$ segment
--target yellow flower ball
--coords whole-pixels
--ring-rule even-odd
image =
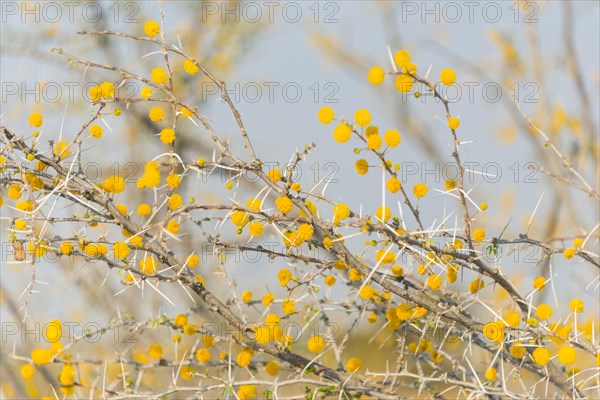
[[[200,70],[200,68],[193,62],[188,59],[186,59],[183,67],[186,73],[187,73],[192,76],[196,75]]]
[[[170,144],[174,142],[176,138],[176,135],[173,129],[169,128],[164,128],[160,133],[160,140],[165,144]]]
[[[179,224],[178,222],[174,220],[169,220],[171,221],[168,221],[166,229],[169,232],[172,234],[176,234],[179,232],[180,228]]]
[[[334,216],[334,221],[338,222],[343,220],[349,217],[350,215],[350,210],[348,206],[343,203],[339,203],[334,206],[333,212]]]
[[[231,216],[231,220],[233,224],[239,227],[242,227],[246,225],[249,221],[249,216],[246,212],[242,211],[234,211]]]
[[[572,312],[579,313],[583,312],[584,307],[584,303],[582,300],[578,299],[574,299],[570,301],[569,306],[569,307]]]
[[[456,80],[456,73],[450,68],[446,68],[441,71],[440,77],[440,81],[445,85],[448,86],[453,84]]]
[[[137,211],[138,215],[143,216],[147,216],[151,215],[152,211],[152,209],[150,205],[143,203],[138,206]]]
[[[328,286],[333,286],[336,282],[336,278],[332,275],[327,275],[324,279],[324,283]]]
[[[480,228],[478,229],[477,229],[472,232],[472,236],[475,241],[480,242],[478,241],[482,241],[485,239],[486,233],[484,229]]]
[[[540,276],[537,276],[533,281],[532,283],[534,288],[541,291],[542,290],[545,288],[546,281],[544,277]]]
[[[262,304],[266,307],[270,306],[273,302],[275,298],[275,297],[272,293],[268,293],[264,295],[262,299]]]
[[[254,211],[258,211],[260,210],[262,205],[260,200],[256,198],[251,198],[247,201],[246,206],[247,208]]]
[[[241,296],[241,298],[244,303],[248,303],[252,301],[252,292],[250,291],[244,291]]]
[[[147,99],[151,97],[153,92],[152,93],[152,89],[149,87],[143,87],[140,93],[140,97],[143,99]]]
[[[43,116],[39,113],[31,113],[29,117],[29,124],[34,127],[38,128],[41,127],[41,126],[43,122]]]
[[[399,180],[395,177],[390,177],[386,183],[386,187],[391,193],[395,193],[399,191],[401,188],[401,184]]]
[[[576,352],[574,348],[570,346],[566,345],[568,346],[561,347],[558,352],[558,360],[561,364],[565,365],[569,365],[575,362],[576,358]]]
[[[120,193],[124,190],[126,185],[125,180],[120,176],[116,175],[106,179],[103,183],[103,188],[106,192],[113,193]]]
[[[442,284],[442,278],[438,275],[432,275],[428,277],[427,282],[427,286],[431,288],[433,290],[439,290]]]
[[[318,118],[321,123],[326,125],[331,123],[334,119],[335,115],[334,116],[334,111],[331,107],[324,106],[319,110],[318,114]]]
[[[181,183],[181,180],[180,175],[174,173],[170,173],[166,178],[166,182],[169,187],[173,189],[175,189],[179,187]]]
[[[541,320],[546,320],[550,318],[552,316],[553,312],[552,308],[547,304],[540,304],[537,309],[536,312],[536,316]]]
[[[486,338],[494,342],[500,343],[503,342],[505,336],[504,333],[504,329],[503,324],[493,321],[495,322],[489,322],[484,325],[482,329],[482,332]]]
[[[367,161],[364,159],[358,159],[355,164],[355,168],[356,172],[360,175],[365,175],[368,171],[369,166],[368,165]]]
[[[34,364],[37,365],[49,364],[52,358],[52,355],[50,351],[46,349],[36,348],[38,349],[34,349],[31,353],[31,358]]]
[[[413,87],[414,83],[413,78],[412,79],[409,75],[401,74],[399,75],[398,75],[395,81],[395,85],[397,90],[402,93],[407,93],[411,91]]]
[[[484,375],[487,380],[489,381],[493,381],[496,379],[497,373],[496,369],[494,368],[491,368],[487,369]]]
[[[515,358],[520,359],[524,358],[527,352],[525,346],[521,345],[521,341],[515,341],[511,346],[509,350],[510,354]]]
[[[286,286],[289,282],[290,281],[292,276],[291,271],[288,271],[290,270],[284,268],[280,270],[277,276],[281,286]]]
[[[32,365],[28,364],[26,364],[21,367],[21,372],[20,370],[21,376],[25,379],[32,379],[35,373],[35,369]]]
[[[307,347],[310,352],[315,353],[321,353],[325,347],[325,342],[323,338],[319,336],[313,336],[307,340]]]
[[[186,315],[182,314],[179,314],[174,318],[173,323],[176,327],[184,327],[188,322],[188,318]]]
[[[569,259],[573,258],[576,252],[577,251],[573,248],[568,248],[564,250],[563,255],[566,259]]]
[[[103,133],[103,129],[97,124],[95,124],[90,127],[90,133],[93,137],[98,139],[102,137]]]
[[[191,324],[186,324],[183,328],[184,335],[185,334],[190,336],[193,335],[197,332],[197,328],[195,325]]]
[[[363,128],[370,124],[371,120],[371,116],[370,112],[366,109],[360,109],[355,112],[354,117],[356,123],[359,127],[363,127]]]
[[[545,366],[549,361],[550,357],[550,353],[547,349],[542,347],[537,347],[532,353],[532,355],[534,359],[535,363],[541,366]]]
[[[454,117],[450,117],[449,119],[448,117],[448,127],[453,130],[454,130],[458,129],[460,125],[460,121],[458,118]]]
[[[426,196],[427,192],[428,192],[428,188],[426,184],[421,182],[422,183],[417,183],[413,188],[413,193],[417,198],[421,198],[425,196]]]
[[[345,143],[349,141],[351,137],[352,131],[351,127],[344,123],[341,123],[334,128],[333,136],[335,140],[339,143]]]
[[[268,362],[265,366],[265,371],[268,375],[273,376],[277,376],[279,371],[279,364],[275,362],[271,361],[272,362]]]
[[[282,175],[281,170],[280,170],[276,168],[272,168],[274,169],[270,169],[268,173],[268,177],[275,183],[278,183],[281,179]]]
[[[385,77],[385,73],[383,69],[379,66],[374,66],[369,70],[368,75],[368,81],[373,85],[381,85],[384,81]]]
[[[409,65],[411,61],[411,57],[410,53],[406,50],[402,49],[402,50],[397,51],[394,57],[394,61],[397,67],[405,67]]]
[[[282,311],[286,314],[291,314],[295,312],[295,301],[288,299],[284,299],[282,303]]]
[[[63,255],[69,255],[71,254],[73,250],[73,246],[71,243],[67,242],[63,242],[60,246],[60,250]]]
[[[346,370],[347,368],[348,372],[353,373],[360,369],[362,366],[362,362],[360,358],[355,357],[350,359],[349,359],[346,365]]]
[[[469,283],[469,289],[470,293],[475,294],[484,287],[484,281],[479,278],[476,279]]]
[[[238,355],[236,360],[238,365],[241,367],[245,367],[249,365],[251,361],[251,356],[250,352],[246,351],[241,351]]]
[[[201,363],[205,363],[209,361],[210,361],[211,355],[209,350],[205,348],[201,348],[196,351],[196,360]]]
[[[155,67],[151,72],[151,79],[157,84],[163,84],[167,81],[168,77],[167,73],[164,69],[160,67]]]
[[[237,393],[236,393],[239,400],[248,400],[253,399],[256,395],[256,387],[253,385],[241,385]]]
[[[53,148],[53,154],[59,158],[61,160],[69,156],[70,154],[70,150],[69,146],[66,142],[62,141],[57,141],[59,142],[56,142]]]
[[[258,237],[262,235],[264,231],[264,227],[263,226],[260,222],[254,221],[250,223],[249,227],[249,231],[252,236],[257,237]]]
[[[148,275],[152,275],[156,272],[157,268],[157,264],[155,259],[152,257],[145,257],[140,260],[139,265],[140,269],[143,273]]]
[[[277,198],[275,202],[276,202],[276,206],[277,208],[282,214],[286,214],[290,212],[293,208],[293,203],[289,198],[285,196],[280,196],[282,197]]]
[[[148,352],[149,356],[153,358],[161,358],[163,353],[163,350],[161,345],[157,343],[153,343],[155,344],[150,345]]]
[[[577,248],[581,248],[583,245],[583,239],[581,238],[575,238],[573,241],[573,247]]]
[[[115,92],[115,88],[113,83],[109,82],[103,82],[100,86],[101,97],[105,98],[109,98],[114,97]]]
[[[384,135],[384,139],[386,143],[386,145],[392,148],[397,147],[401,142],[401,134],[396,130],[387,130]]]
[[[167,204],[170,210],[175,210],[181,207],[183,203],[183,200],[180,194],[174,193],[175,194],[171,195],[167,201]]]
[[[448,179],[447,181],[446,179],[444,186],[446,191],[448,191],[452,190],[457,187],[457,182],[453,179]]]
[[[152,20],[148,20],[144,25],[144,30],[145,34],[151,37],[153,37],[159,34],[160,32],[160,26],[157,21]]]
[[[188,256],[186,260],[187,266],[190,268],[194,268],[198,265],[199,261],[199,257],[197,255],[193,254],[189,256]]]
[[[507,325],[511,327],[516,328],[518,327],[520,323],[521,317],[519,313],[515,311],[510,311],[512,312],[507,313],[503,318]]]
[[[380,135],[376,134],[373,134],[367,137],[367,146],[370,150],[374,150],[375,151],[379,150],[382,145],[383,140],[382,139]]]
[[[380,206],[377,210],[375,214],[376,218],[381,221],[386,221],[390,218],[392,214],[390,208],[386,206]]]
[[[114,243],[113,248],[113,252],[115,256],[117,259],[121,259],[125,258],[129,255],[130,251],[129,247],[126,243],[121,241],[118,241]]]
[[[157,122],[162,121],[162,120],[164,116],[164,111],[159,107],[155,107],[151,109],[149,113],[149,118],[152,120],[150,121]]]
[[[21,185],[17,184],[13,184],[9,186],[7,193],[8,198],[12,200],[17,200],[22,196],[23,188]]]
[[[76,374],[75,368],[72,365],[68,364],[65,364],[62,369],[59,376],[59,381],[62,385],[66,387],[74,385]]]
[[[360,297],[365,300],[369,300],[372,299],[375,294],[375,290],[372,286],[368,285],[366,285],[360,290],[359,295]]]

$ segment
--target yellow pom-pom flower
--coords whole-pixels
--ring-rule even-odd
[[[334,129],[333,136],[335,140],[339,143],[344,143],[349,141],[351,137],[352,131],[351,127],[344,123],[337,125]]]
[[[160,32],[160,25],[154,20],[148,20],[144,25],[144,30],[145,34],[151,37],[153,37],[159,34]]]
[[[310,352],[315,353],[321,353],[323,350],[325,346],[325,342],[323,338],[319,336],[313,336],[307,340],[307,347]]]
[[[176,138],[176,135],[174,130],[170,128],[164,128],[160,133],[160,140],[165,144],[170,144],[174,142]]]
[[[321,123],[326,125],[331,123],[334,119],[335,115],[334,114],[334,110],[328,106],[324,106],[319,110],[318,114],[318,118]]]
[[[164,111],[159,107],[155,107],[151,109],[149,113],[149,118],[152,120],[150,121],[157,122],[162,121],[162,120],[164,117]]]
[[[387,130],[384,135],[384,139],[386,143],[386,145],[392,148],[396,147],[397,146],[401,143],[401,134],[396,130]]]
[[[565,365],[569,365],[575,362],[576,358],[576,352],[574,348],[572,347],[567,345],[560,348],[558,352],[558,360],[561,364]]]
[[[474,230],[472,234],[473,240],[478,241],[476,242],[482,241],[485,239],[486,233],[484,229],[480,228],[479,228],[475,230]]]
[[[407,93],[411,91],[413,87],[414,83],[413,79],[408,75],[403,74],[399,74],[401,75],[398,75],[395,81],[395,85],[397,90],[402,93]]]
[[[30,125],[37,128],[41,127],[41,126],[43,122],[43,116],[39,113],[31,113],[28,120]]]
[[[448,86],[453,84],[456,80],[456,73],[450,68],[446,68],[441,71],[440,77],[440,81],[445,85]]]
[[[103,134],[103,129],[97,124],[95,124],[90,127],[90,135],[97,139],[101,138]]]
[[[200,68],[193,62],[188,59],[186,59],[183,67],[186,73],[187,73],[192,76],[196,75],[200,70]]]
[[[569,306],[570,310],[575,313],[579,313],[583,312],[584,307],[584,303],[582,300],[578,299],[574,299],[570,301]]]
[[[421,182],[414,185],[413,189],[413,193],[417,198],[421,198],[427,195],[428,189],[427,185]]]
[[[370,124],[371,120],[371,116],[370,112],[366,109],[360,109],[355,112],[354,117],[356,123],[359,127],[363,127],[363,128]]]
[[[546,320],[550,318],[552,316],[553,312],[552,308],[547,304],[544,303],[539,305],[536,311],[536,316],[541,320]]]
[[[368,81],[373,85],[381,85],[384,81],[385,77],[385,73],[383,69],[379,66],[374,66],[369,70],[368,75]]]
[[[168,77],[167,73],[164,69],[160,67],[155,67],[151,72],[151,79],[157,84],[163,84],[167,81]]]
[[[355,372],[361,368],[362,366],[362,362],[360,358],[354,357],[350,359],[349,359],[346,365],[346,369],[351,373]]]
[[[458,118],[454,117],[450,117],[449,119],[448,117],[448,127],[453,130],[454,130],[458,129],[460,125],[460,121]]]

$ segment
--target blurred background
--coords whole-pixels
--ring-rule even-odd
[[[456,200],[441,193],[446,179],[456,177],[443,105],[424,95],[420,99],[398,93],[389,77],[380,88],[368,84],[367,71],[376,64],[391,72],[389,50],[408,49],[420,75],[437,82],[441,70],[449,66],[457,72],[457,85],[447,90],[453,115],[460,115],[459,139],[468,143],[461,147],[461,159],[481,174],[469,174],[466,185],[475,201],[489,203],[488,212],[476,214],[475,226],[484,227],[490,237],[513,238],[526,231],[532,238],[555,241],[557,247],[568,247],[575,236],[589,234],[599,222],[599,205],[584,193],[527,167],[530,163],[571,179],[513,104],[515,99],[594,187],[598,188],[598,154],[600,34],[598,1],[561,2],[414,2],[410,1],[294,2],[212,2],[168,1],[164,4],[167,41],[180,45],[224,81],[243,118],[256,151],[265,163],[285,165],[296,151],[311,143],[317,144],[297,178],[308,189],[327,179],[326,196],[372,214],[381,202],[381,181],[375,172],[359,177],[354,170],[354,144],[337,144],[332,137],[332,127],[319,124],[316,113],[324,104],[352,120],[355,110],[368,107],[379,130],[396,129],[402,133],[402,145],[392,152],[392,160],[401,165],[403,185],[408,188],[421,181],[429,185],[431,194],[419,204],[425,226],[436,225],[457,208]],[[59,48],[72,55],[98,63],[117,65],[144,77],[163,62],[162,55],[153,44],[112,37],[81,36],[76,32],[110,30],[142,35],[146,19],[161,20],[158,2],[97,1],[68,6],[59,2],[58,13],[43,2],[2,2],[0,75],[2,83],[1,124],[23,134],[31,131],[26,118],[35,111],[45,115],[40,140],[73,136],[94,108],[86,97],[89,82],[119,82],[119,76],[103,70],[74,68],[52,48]],[[139,287],[123,291],[122,278],[102,265],[64,261],[38,264],[34,294],[23,297],[31,281],[30,265],[10,261],[7,230],[12,223],[10,209],[2,207],[1,323],[22,322],[27,299],[27,323],[57,319],[105,325],[118,314],[128,312],[142,320],[182,312],[192,305],[187,295],[168,290],[174,306],[146,288],[142,299]],[[155,126],[147,121],[147,105],[131,107],[118,118],[111,118],[103,140],[86,143],[84,157],[94,164],[90,171],[101,182],[116,170],[131,171],[136,179],[144,163],[162,152]],[[211,121],[220,135],[231,138],[231,146],[242,155],[243,145],[230,112],[206,77],[176,73],[177,92]],[[557,257],[551,260],[560,301],[578,294],[586,303],[586,316],[598,318],[598,268]],[[489,263],[501,265],[517,286],[526,294],[535,275],[549,276],[549,263],[538,250],[506,248],[501,260],[488,256]],[[262,268],[276,271],[283,266],[266,259],[254,260],[233,257],[226,262],[229,278],[243,283],[239,289],[254,288],[257,294],[270,290],[281,296],[274,274],[256,272]],[[187,120],[179,124],[176,150],[187,162],[200,157],[211,159],[214,148],[206,133]],[[7,354],[28,354],[33,344],[2,338],[3,394],[27,391]],[[206,179],[184,181],[185,193],[211,205],[234,196],[224,186],[227,177],[217,175]],[[227,300],[231,287],[219,280],[220,262],[209,256],[202,258],[201,274]],[[244,203],[260,189],[249,183],[241,186],[236,199]],[[186,253],[203,245],[192,234],[177,245]],[[140,83],[121,86],[124,95],[139,96]],[[104,337],[96,351],[110,353],[115,344]],[[101,228],[88,227],[81,233],[93,238],[104,234]],[[589,249],[598,249],[597,229],[588,242]],[[122,200],[133,209],[143,197]],[[341,325],[353,322],[342,313],[335,316]],[[173,58],[176,71],[182,71],[183,59]],[[566,301],[556,312],[569,313]],[[63,225],[55,229],[59,234],[70,228]],[[208,314],[198,313],[199,320],[212,318]],[[365,239],[358,238],[354,244],[359,249]],[[161,333],[146,331],[146,335],[160,337]],[[235,235],[227,226],[222,234]],[[385,366],[385,358],[372,361]],[[373,328],[361,325],[367,335]]]

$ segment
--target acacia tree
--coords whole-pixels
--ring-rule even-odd
[[[394,153],[402,150],[400,133],[392,128],[380,134],[368,109],[357,110],[350,119],[326,106],[316,116],[342,145],[351,141],[357,149],[356,173],[382,176],[382,203],[357,210],[318,191],[302,187],[296,179],[300,167],[310,157],[314,143],[295,151],[291,161],[273,168],[255,151],[243,118],[227,92],[227,84],[184,48],[165,39],[164,12],[159,23],[150,19],[144,26],[145,35],[108,31],[80,32],[88,40],[107,37],[153,45],[163,58],[147,77],[131,71],[126,62],[118,65],[98,63],[55,49],[78,72],[99,70],[114,77],[89,89],[93,111],[77,130],[49,138],[38,135],[45,117],[37,111],[29,116],[30,131],[18,131],[2,125],[3,221],[10,221],[7,232],[12,248],[2,263],[28,265],[33,279],[22,297],[26,314],[28,299],[36,295],[37,271],[47,262],[109,271],[105,277],[144,302],[149,295],[180,310],[147,318],[121,313],[99,328],[72,335],[65,321],[53,320],[43,328],[44,340],[25,353],[18,345],[11,354],[23,377],[8,377],[41,384],[49,397],[80,396],[119,398],[334,398],[465,397],[593,397],[598,393],[600,357],[595,321],[583,323],[584,301],[561,298],[568,310],[562,317],[553,314],[564,305],[537,302],[539,292],[554,290],[555,275],[536,277],[525,292],[503,269],[502,248],[532,246],[548,259],[581,260],[580,268],[600,269],[600,261],[591,244],[598,240],[594,223],[569,241],[531,237],[526,231],[513,238],[487,233],[477,218],[488,209],[465,180],[460,121],[439,88],[454,84],[458,76],[450,67],[440,70],[439,83],[419,74],[408,50],[390,54],[390,69],[375,66],[364,73],[374,86],[390,83],[403,95],[432,96],[443,115],[458,177],[435,189],[423,181],[410,188],[403,186]],[[128,112],[143,112],[162,151],[146,156],[136,177],[115,173],[105,179],[91,178],[83,167],[91,153],[85,150],[97,140],[106,140],[111,121]],[[201,76],[217,86],[239,134],[232,138],[214,128],[214,122],[181,94],[176,75]],[[550,173],[565,190],[585,193],[594,208],[600,195],[542,129],[516,104],[520,116],[545,141],[549,154],[559,160],[564,170]],[[266,256],[278,268],[256,266],[251,273],[278,282],[278,288],[255,295],[244,281],[231,276],[239,261],[234,254]],[[432,188],[453,199],[461,216],[453,227],[449,218],[425,220],[418,205],[431,200]],[[192,159],[175,148],[183,124],[193,124],[196,134],[212,141],[212,157]],[[193,184],[203,189],[215,182],[205,177],[225,174],[229,200],[213,203],[192,198]],[[125,326],[132,334],[92,350],[88,338],[109,335]],[[135,96],[120,97],[117,89],[130,81],[144,86]],[[140,199],[130,211],[126,199]],[[136,336],[134,347],[127,339]]]

